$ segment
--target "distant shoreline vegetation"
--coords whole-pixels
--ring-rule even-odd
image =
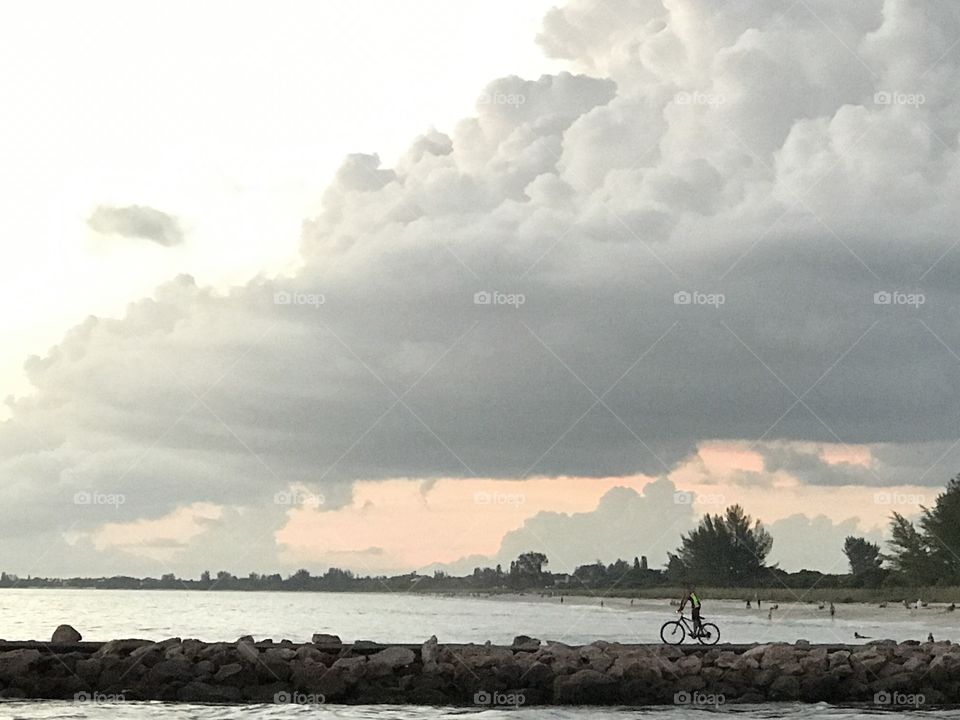
[[[916,525],[895,511],[891,517],[890,553],[882,554],[880,546],[858,537],[847,537],[843,550],[850,564],[850,573],[832,574],[806,570],[791,573],[765,563],[774,541],[759,520],[755,521],[737,504],[727,508],[723,514],[704,515],[697,528],[685,535],[663,569],[650,568],[644,555],[607,564],[599,561],[577,567],[571,574],[547,571],[548,556],[532,551],[520,554],[508,567],[476,567],[470,575],[454,576],[439,570],[428,576],[414,572],[395,576],[356,576],[352,571],[333,567],[318,576],[303,568],[290,575],[252,573],[242,578],[225,571],[202,573],[199,579],[183,579],[169,573],[160,577],[42,578],[0,573],[0,588],[182,589],[205,591],[406,592],[472,594],[538,593],[543,595],[653,598],[676,597],[687,584],[695,584],[705,597],[742,600],[862,602],[902,601],[953,602],[960,592],[960,475],[951,479],[932,507],[924,508]]]

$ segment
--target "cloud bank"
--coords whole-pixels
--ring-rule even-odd
[[[875,0],[858,4],[624,0],[574,0],[547,15],[539,41],[547,53],[570,62],[571,72],[531,80],[503,77],[484,88],[475,114],[446,133],[431,128],[390,168],[374,155],[349,155],[322,200],[322,213],[304,223],[301,269],[291,277],[261,278],[221,295],[181,276],[134,304],[121,319],[90,318],[27,368],[36,393],[12,402],[12,417],[0,427],[4,564],[36,558],[40,546],[78,565],[95,562],[61,547],[65,531],[93,533],[109,522],[157,519],[192,506],[229,508],[202,538],[205,549],[248,533],[252,556],[266,564],[277,557],[273,537],[288,515],[272,498],[296,484],[324,494],[328,510],[348,503],[354,481],[398,478],[665,475],[707,441],[747,441],[764,453],[769,468],[786,470],[810,485],[941,485],[956,465],[960,332],[955,324],[959,172],[957,95],[960,9],[949,1]],[[170,245],[182,240],[149,208],[107,208],[97,225]],[[838,467],[806,456],[791,444],[826,443],[870,449],[868,466]],[[123,505],[75,504],[77,492],[124,496]],[[190,548],[169,561],[187,567]]]

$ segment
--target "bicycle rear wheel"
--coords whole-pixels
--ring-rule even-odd
[[[715,645],[719,640],[720,630],[714,623],[703,623],[700,628],[700,632],[697,638],[702,645]]]
[[[668,621],[662,625],[660,633],[661,638],[664,643],[672,645],[679,645],[685,640],[686,632],[682,622],[678,620],[676,621]]]

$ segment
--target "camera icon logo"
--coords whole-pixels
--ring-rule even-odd
[[[474,294],[473,298],[474,304],[479,305],[488,305],[492,304],[492,293],[488,291],[479,291]]]
[[[673,297],[674,304],[679,305],[687,305],[691,304],[692,300],[692,296],[690,292],[681,290],[675,293]]]
[[[278,305],[290,305],[292,302],[292,293],[285,291],[278,291],[274,293],[274,303]]]
[[[474,698],[474,704],[479,705],[490,705],[492,701],[492,697],[490,693],[484,690],[482,690],[475,693]]]
[[[674,704],[681,705],[689,705],[692,701],[692,697],[690,692],[686,691],[680,691],[674,694]]]
[[[693,493],[688,491],[676,491],[673,496],[674,498],[674,503],[678,505],[691,505],[693,501]]]
[[[892,702],[892,698],[891,694],[887,691],[881,691],[874,694],[874,704],[881,705],[890,705]]]
[[[874,293],[873,299],[875,304],[880,305],[887,305],[891,304],[892,300],[892,294],[887,291],[879,291]]]

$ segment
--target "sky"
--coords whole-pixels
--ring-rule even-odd
[[[915,516],[957,471],[960,373],[957,272],[960,9],[948,1],[869,0],[862,3],[689,0],[581,0],[524,2],[324,2],[168,4],[162,8],[98,1],[71,9],[44,2],[10,5],[0,30],[0,91],[14,110],[0,118],[0,257],[5,267],[0,442],[0,568],[23,575],[257,572],[338,566],[369,574],[438,569],[465,572],[540,549],[559,572],[583,563],[644,555],[659,566],[701,515],[739,502],[774,534],[772,561],[787,569],[843,571],[842,540],[852,533],[882,542],[891,510]]]

